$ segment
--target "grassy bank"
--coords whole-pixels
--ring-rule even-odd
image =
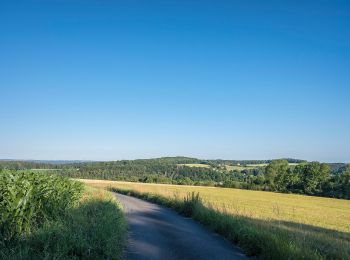
[[[159,185],[97,181],[90,181],[90,185],[108,188],[152,201],[174,209],[181,213],[189,216],[202,223],[242,247],[248,255],[256,255],[266,259],[350,259],[350,248],[349,219],[350,201],[304,196],[229,189],[168,185]],[[196,196],[186,197],[193,192],[199,192],[201,199],[197,199]],[[229,204],[233,199],[236,203]]]
[[[124,238],[126,233],[126,224],[119,205],[109,192],[88,187],[84,187],[82,184],[63,178],[46,174],[26,172],[22,173],[8,172],[0,172],[0,211],[1,215],[0,230],[1,234],[0,247],[0,259],[121,259]]]

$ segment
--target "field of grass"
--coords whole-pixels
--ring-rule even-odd
[[[277,257],[288,257],[293,260],[301,257],[313,259],[350,259],[350,201],[346,200],[267,192],[206,187],[148,184],[106,181],[84,180],[87,184],[97,187],[112,187],[122,190],[131,190],[141,194],[154,194],[159,197],[172,200],[186,197],[190,192],[198,192],[205,206],[210,213],[194,216],[200,221],[209,226],[214,225],[213,229],[239,244],[250,254],[260,254],[266,258]],[[241,221],[239,226],[246,231],[240,232],[233,230],[229,231],[228,223],[237,228],[237,220]],[[216,217],[215,221],[208,221],[205,216],[211,214]],[[215,223],[225,223],[222,227],[218,227]],[[246,238],[253,235],[250,240]],[[275,255],[271,255],[274,251]]]
[[[265,167],[269,164],[267,163],[262,163],[260,164],[256,164],[238,165],[227,165],[225,166],[226,170],[231,171],[235,170],[239,171],[253,169]],[[298,163],[289,163],[290,166],[294,166],[299,164]]]
[[[247,164],[247,167],[251,167],[255,168],[260,167],[264,167],[268,165],[268,163],[262,163],[260,164]]]
[[[211,168],[211,166],[206,164],[177,164],[180,166],[192,167],[203,168]]]
[[[68,179],[43,173],[33,172],[12,172],[6,171],[0,173],[0,259],[121,259],[124,240],[126,232],[126,224],[120,207],[110,192],[83,186],[82,184]]]
[[[257,166],[250,166],[246,165],[248,166],[234,165],[225,165],[226,170],[229,171],[234,171],[232,170],[240,171],[244,170],[253,169],[257,168]]]
[[[235,170],[240,171],[248,169],[255,169],[255,168],[267,166],[269,164],[253,164],[249,165],[245,165],[247,166],[236,165],[230,166],[232,165],[225,165],[226,170],[231,171]],[[211,168],[211,166],[206,164],[178,164],[181,166],[193,167],[204,168]]]
[[[254,169],[259,167],[263,167],[267,165],[268,164],[257,164],[253,165],[248,165],[244,166],[236,165],[233,166],[229,165],[225,165],[225,167],[227,171],[231,171],[235,170],[240,171],[248,169]],[[180,166],[192,167],[203,168],[207,168],[207,169],[211,168],[211,166],[206,164],[177,164]]]

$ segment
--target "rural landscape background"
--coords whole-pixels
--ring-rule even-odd
[[[346,1],[120,1],[79,0],[67,1],[14,0],[0,3],[0,259],[160,259],[350,259],[350,4]]]
[[[240,246],[246,255],[270,259],[299,258],[316,259],[347,259],[350,255],[350,165],[343,163],[326,163],[310,162],[294,159],[238,161],[222,160],[202,160],[184,157],[168,157],[155,159],[127,160],[106,162],[20,161],[4,160],[0,161],[2,223],[1,231],[3,238],[1,249],[1,258],[52,258],[64,256],[64,258],[121,258],[125,243],[127,223],[119,205],[110,192],[116,192],[137,197],[169,207],[186,216],[191,217]]]

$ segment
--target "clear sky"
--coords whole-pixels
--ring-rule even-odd
[[[162,1],[124,1],[98,0],[23,1],[0,1],[0,158],[43,159],[75,159],[112,160],[180,155],[205,158],[242,159],[265,159],[289,157],[311,160],[350,162],[350,1]]]

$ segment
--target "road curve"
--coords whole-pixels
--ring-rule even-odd
[[[180,216],[173,211],[164,207],[132,197],[116,193],[115,194],[124,207],[129,227],[128,232],[128,239],[125,254],[125,259],[130,260],[143,260],[150,259],[168,260],[179,259],[183,260],[188,259],[204,260],[209,259],[247,259],[239,248],[235,247],[220,236],[207,230],[202,226],[191,219]]]

